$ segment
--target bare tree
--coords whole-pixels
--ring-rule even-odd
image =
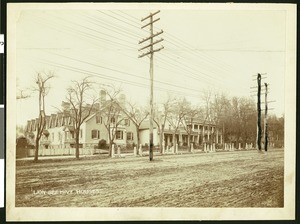
[[[76,153],[76,158],[79,159],[79,144],[80,130],[81,126],[86,119],[91,115],[95,108],[95,104],[97,101],[96,97],[91,94],[93,90],[93,82],[89,81],[88,77],[86,77],[80,81],[72,81],[73,85],[67,89],[67,102],[69,102],[71,107],[70,114],[69,114],[73,124],[74,124],[75,143]]]
[[[208,89],[206,91],[205,89],[202,96],[202,100],[204,100],[205,105],[204,109],[205,107],[205,121],[209,120],[211,118],[212,108],[212,97],[213,93],[212,90]]]
[[[109,156],[111,156],[112,152],[112,146],[114,142],[117,132],[118,127],[124,119],[124,116],[121,114],[123,111],[121,104],[118,99],[119,94],[121,93],[121,89],[119,88],[115,88],[114,86],[110,86],[111,88],[104,89],[109,98],[109,100],[105,101],[104,105],[102,105],[100,111],[100,115],[104,118],[102,121],[107,131],[109,140]]]
[[[173,106],[169,118],[168,116],[168,120],[173,130],[173,146],[175,146],[177,141],[176,140],[176,134],[178,130],[183,118],[185,117],[188,112],[188,108],[190,105],[190,103],[184,98],[180,100],[176,100],[176,101]]]
[[[25,99],[30,97],[31,95],[27,92],[30,90],[26,89],[21,89],[19,85],[19,80],[17,77],[16,86],[16,91],[17,89],[16,98],[18,100]],[[33,90],[37,90],[36,86],[35,88],[34,86]]]
[[[256,118],[257,115],[255,102],[251,99],[244,97],[240,99],[239,109],[242,128],[241,129],[241,136],[244,143],[244,144],[248,142],[255,142],[257,128],[256,130],[256,122],[257,122]]]
[[[38,93],[39,97],[39,117],[37,120],[37,132],[35,142],[35,148],[34,161],[37,162],[38,160],[39,143],[46,125],[45,114],[45,97],[48,93],[51,86],[47,85],[47,81],[54,77],[54,76],[53,72],[49,72],[46,74],[38,73],[35,78],[35,82],[37,86],[35,89]]]
[[[137,144],[139,147],[140,141],[139,130],[141,125],[144,120],[148,117],[149,113],[145,108],[136,106],[135,104],[129,102],[127,103],[127,107],[125,106],[121,106],[122,110],[128,117],[133,123],[135,125],[137,137]]]
[[[219,94],[217,92],[214,96],[213,101],[211,105],[211,109],[212,119],[213,120],[215,124],[217,129],[222,130],[222,134],[225,141],[225,123],[229,123],[227,122],[230,118],[231,120],[231,115],[230,111],[231,103],[227,96],[223,93]]]
[[[173,99],[170,97],[168,97],[166,101],[163,103],[162,107],[162,111],[158,110],[160,109],[156,107],[154,111],[154,121],[156,124],[158,129],[159,135],[160,152],[162,153],[162,146],[164,138],[164,135],[165,125],[169,115],[171,112],[173,102],[174,104],[174,99]]]
[[[185,130],[186,131],[188,136],[188,140],[187,145],[188,143],[189,150],[191,150],[191,146],[190,141],[191,135],[193,131],[193,128],[194,120],[200,112],[200,109],[197,107],[193,107],[189,105],[187,105],[186,108],[186,112],[183,119],[181,121]]]

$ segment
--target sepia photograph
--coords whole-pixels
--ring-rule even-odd
[[[46,4],[42,3],[7,3],[7,94],[6,199],[7,219],[11,221],[74,220],[268,220],[295,219],[296,91],[296,4],[259,4],[141,3],[73,3]]]

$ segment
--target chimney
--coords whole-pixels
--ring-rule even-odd
[[[120,94],[119,99],[119,100],[121,107],[125,107],[125,104],[126,98],[125,94]]]
[[[100,90],[100,94],[99,107],[100,111],[101,109],[101,108],[104,104],[106,100],[106,94],[105,90]]]
[[[70,104],[71,103],[67,102],[62,101],[61,108],[62,106],[63,112],[68,112],[70,109]]]

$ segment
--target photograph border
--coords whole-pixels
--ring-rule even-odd
[[[76,221],[80,220],[91,221],[99,220],[103,221],[114,220],[290,220],[295,219],[295,185],[296,163],[296,14],[297,6],[294,4],[261,4],[219,3],[110,3],[25,3],[7,3],[7,51],[7,87],[6,140],[6,174],[6,197],[6,216],[8,221],[48,221],[52,220],[67,221]],[[32,207],[25,208],[15,207],[15,193],[16,153],[15,149],[16,123],[16,91],[14,91],[16,87],[16,21],[21,10],[30,9],[75,9],[79,7],[83,9],[95,8],[95,6],[105,9],[114,9],[118,8],[127,9],[139,9],[156,10],[157,8],[164,9],[178,9],[186,10],[190,9],[213,10],[286,10],[286,56],[285,81],[284,85],[285,89],[285,111],[284,170],[284,208],[151,208],[147,207],[135,208],[96,208]]]

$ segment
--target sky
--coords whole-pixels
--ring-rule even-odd
[[[266,78],[261,81],[269,83],[269,99],[276,101],[268,106],[275,109],[270,111],[278,116],[282,115],[284,111],[284,92],[286,47],[286,12],[282,10],[234,10],[170,9],[158,6],[157,10],[162,10],[153,18],[161,18],[155,24],[154,32],[165,31],[156,40],[162,37],[163,41],[154,47],[158,48],[164,45],[164,49],[154,54],[154,102],[158,104],[163,102],[168,95],[180,97],[185,97],[195,105],[201,105],[203,92],[209,90],[220,93],[224,93],[231,97],[251,97],[251,86],[256,86],[256,73],[267,73]],[[109,10],[100,7],[88,9],[34,9],[22,10],[18,17],[16,25],[16,56],[17,90],[26,90],[32,97],[17,100],[17,110],[23,113],[17,113],[17,125],[25,125],[27,120],[38,116],[37,92],[29,92],[34,85],[34,78],[37,72],[43,72],[53,71],[56,77],[49,81],[51,88],[46,98],[46,114],[55,113],[65,98],[67,87],[71,85],[71,80],[79,80],[88,75],[92,75],[91,79],[95,82],[96,90],[100,90],[102,84],[110,84],[121,87],[128,100],[141,105],[149,104],[149,57],[137,58],[141,54],[147,52],[137,50],[148,44],[138,44],[140,40],[149,36],[149,28],[141,29],[147,22],[140,20],[156,10],[120,8]]]

